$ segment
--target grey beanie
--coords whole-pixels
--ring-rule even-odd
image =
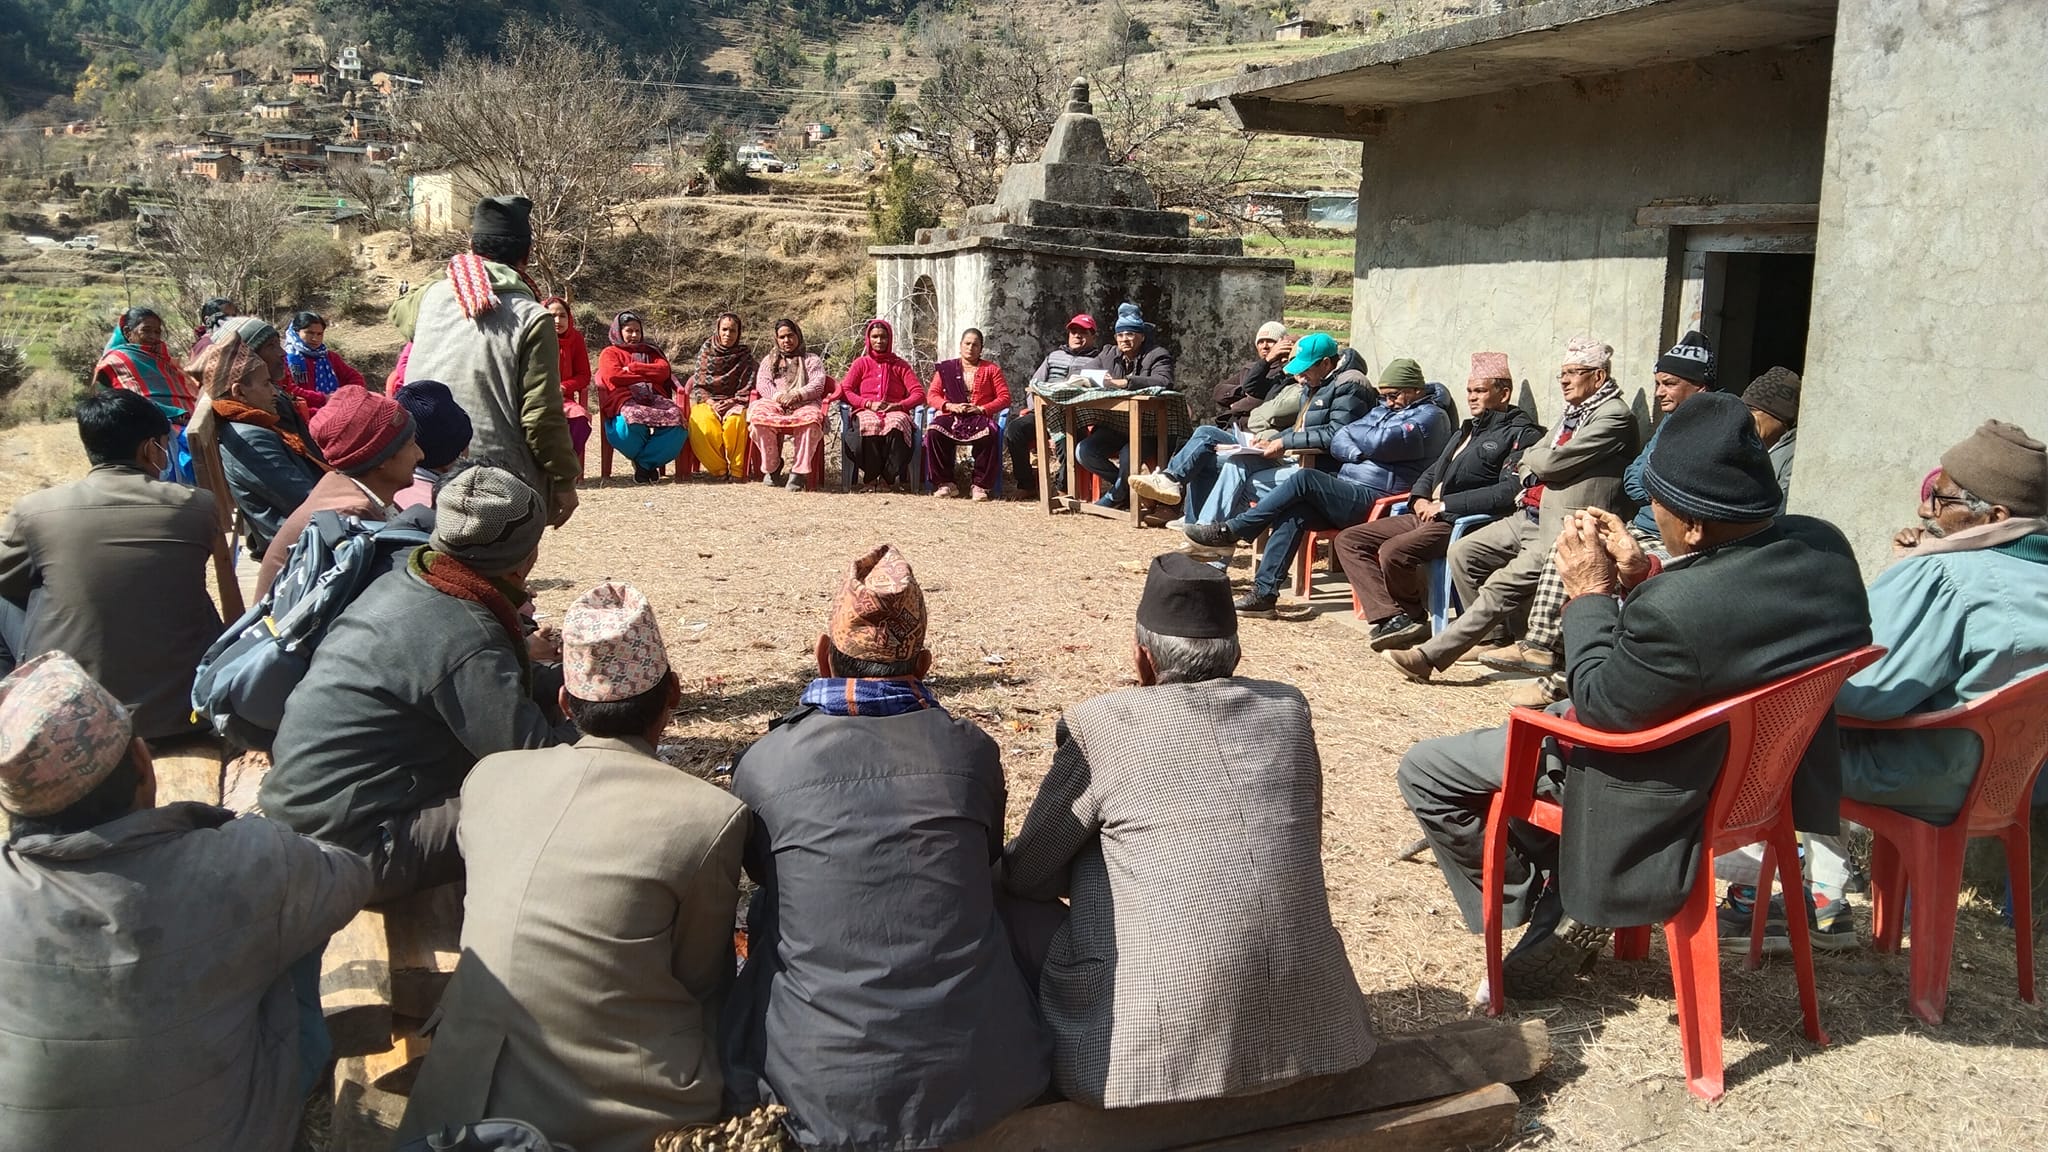
[[[435,500],[435,526],[429,541],[431,548],[488,575],[510,571],[535,552],[547,523],[540,497],[516,476],[500,468],[480,464],[462,471],[439,488]]]

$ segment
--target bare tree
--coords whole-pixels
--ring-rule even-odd
[[[488,194],[520,194],[533,201],[534,271],[553,291],[566,291],[586,266],[592,241],[610,227],[621,207],[647,193],[654,179],[634,172],[634,161],[648,135],[671,121],[675,105],[669,92],[623,76],[618,54],[569,29],[519,22],[507,29],[497,60],[453,53],[424,87],[395,100],[395,116],[410,125],[421,166],[450,169],[473,190]]]
[[[1097,115],[1102,121],[1112,160],[1138,168],[1152,186],[1161,208],[1188,208],[1234,228],[1245,223],[1243,193],[1254,181],[1246,167],[1254,135],[1224,128],[1218,113],[1195,110],[1178,101],[1176,92],[1161,93],[1137,81],[1126,58],[1093,77],[1092,96]]]
[[[249,306],[269,299],[283,240],[294,224],[295,196],[286,185],[271,182],[223,185],[173,178],[159,187],[167,212],[156,218],[154,234],[142,240],[142,246],[176,286],[180,299],[195,312],[198,301],[219,294]]]
[[[399,178],[385,165],[364,163],[332,166],[328,169],[326,181],[331,188],[345,197],[361,202],[367,214],[370,228],[379,232],[390,224],[392,202],[400,187]]]

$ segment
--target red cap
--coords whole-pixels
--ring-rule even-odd
[[[364,472],[391,458],[414,434],[413,419],[408,410],[390,398],[350,384],[334,391],[310,422],[310,430],[328,464],[338,471],[350,474]]]
[[[1092,332],[1096,330],[1097,326],[1091,315],[1084,313],[1076,315],[1068,321],[1067,328],[1081,328]]]

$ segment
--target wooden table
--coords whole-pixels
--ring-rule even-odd
[[[1153,416],[1160,466],[1169,461],[1166,401],[1181,402],[1179,395],[1136,395],[1072,402],[1052,402],[1034,393],[1032,398],[1041,500],[1047,512],[1071,511],[1127,520],[1134,527],[1142,527],[1141,502],[1133,495],[1126,510],[1103,507],[1073,495],[1078,475],[1076,458],[1076,410],[1122,411],[1128,421],[1131,457],[1134,467],[1142,456],[1141,439],[1144,415]],[[1065,440],[1064,456],[1067,491],[1057,491],[1053,484],[1048,409],[1058,408]]]

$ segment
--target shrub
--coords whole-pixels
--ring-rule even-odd
[[[24,423],[50,423],[72,419],[77,401],[87,392],[87,387],[59,373],[43,371],[31,374],[25,384],[0,403],[0,427],[9,427]]]
[[[87,318],[72,321],[60,331],[51,346],[52,357],[63,378],[82,388],[90,384],[92,372],[106,346],[112,323]]]

